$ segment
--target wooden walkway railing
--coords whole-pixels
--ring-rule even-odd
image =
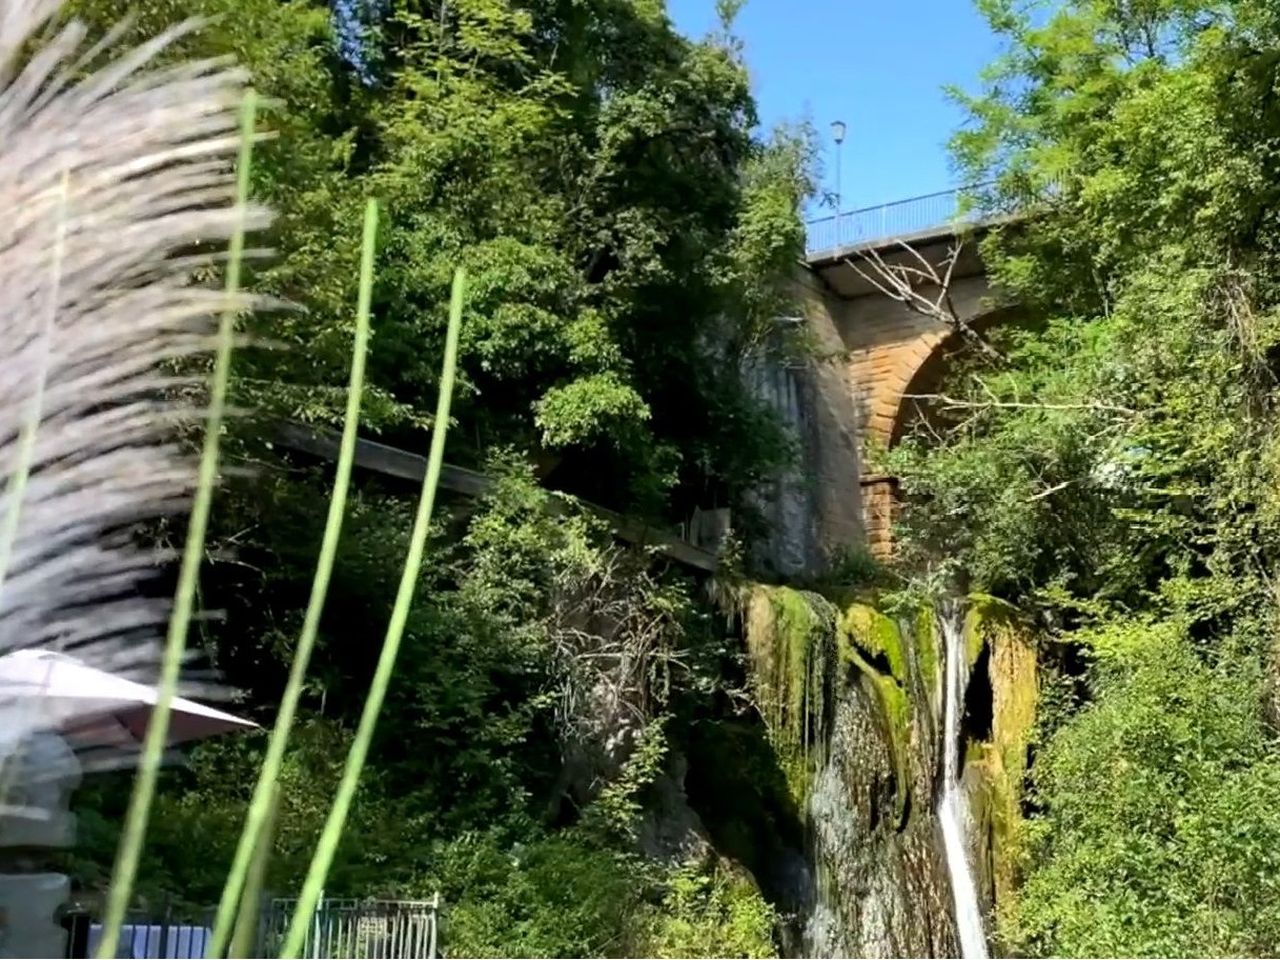
[[[636,545],[653,547],[660,554],[683,565],[705,572],[715,572],[719,563],[715,554],[700,548],[668,531],[590,503],[577,501],[585,508],[605,521],[619,539]],[[427,458],[411,452],[360,438],[356,443],[355,463],[358,467],[387,476],[420,484],[426,472]],[[295,423],[281,423],[276,431],[280,446],[329,460],[337,460],[341,435],[334,430]],[[483,496],[491,487],[494,480],[482,473],[445,463],[441,476],[441,487],[471,497]],[[565,502],[553,496],[552,509],[565,510]]]

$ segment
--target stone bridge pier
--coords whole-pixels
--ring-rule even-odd
[[[981,226],[960,234],[948,226],[915,231],[890,240],[879,239],[809,254],[797,275],[804,323],[816,347],[814,359],[805,365],[756,376],[757,387],[789,421],[802,449],[798,466],[762,496],[774,534],[764,551],[777,573],[788,577],[817,571],[851,548],[864,546],[881,559],[891,554],[897,479],[874,468],[875,452],[897,444],[918,413],[918,404],[911,396],[934,392],[951,356],[964,345],[955,327],[887,296],[861,274],[875,276],[873,254],[890,266],[914,260],[903,243],[933,264],[941,264],[958,242],[962,245],[949,283],[950,303],[962,321],[979,330],[1001,319],[977,249]],[[925,296],[940,292],[924,284],[916,289]]]

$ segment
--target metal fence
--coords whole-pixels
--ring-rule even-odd
[[[310,926],[302,953],[303,957],[330,960],[341,958],[410,958],[414,960],[431,960],[437,956],[439,899],[438,894],[430,901],[322,899]],[[271,901],[259,956],[276,956],[296,904],[294,900],[278,899]]]
[[[310,925],[301,956],[318,960],[345,958],[405,958],[409,960],[434,960],[439,950],[439,895],[428,901],[321,899]],[[216,909],[166,907],[149,911],[132,911],[127,917],[116,956],[151,960],[195,960],[206,957]],[[297,900],[280,898],[267,901],[259,919],[258,937],[252,956],[277,957]],[[88,911],[71,911],[63,921],[68,930],[68,958],[87,958],[95,955],[102,933],[98,918]]]
[[[806,253],[810,256],[852,246],[899,238],[957,223],[976,222],[982,216],[977,206],[966,208],[965,200],[976,196],[982,186],[958,188],[865,208],[857,209],[806,222]]]

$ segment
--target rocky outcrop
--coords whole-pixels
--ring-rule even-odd
[[[899,779],[894,745],[887,731],[881,704],[870,682],[851,682],[836,705],[827,765],[817,773],[810,809],[811,844],[819,883],[816,900],[806,931],[808,957],[923,957],[956,955],[956,937],[949,904],[950,892],[938,842],[936,824],[927,796],[918,804],[904,803],[904,786]]]
[[[938,618],[931,607],[889,616],[868,596],[838,605],[819,594],[757,585],[743,597],[744,622],[754,697],[802,818],[809,887],[796,933],[804,956],[957,956],[959,947],[937,816],[943,749],[955,749],[963,760],[962,784],[970,798],[970,857],[986,911],[1015,891],[1023,782],[1036,700],[1035,650],[1015,610],[987,597],[970,598],[964,624],[963,671],[969,678],[959,742],[944,745],[941,730],[943,656]]]
[[[921,639],[867,603],[852,603],[841,609],[818,594],[773,587],[755,587],[744,600],[745,630],[756,699],[804,822],[810,885],[797,926],[804,956],[935,956],[955,953],[955,935],[948,903],[949,892],[933,811],[936,731],[937,645],[932,624]]]
[[[1016,894],[1023,828],[1022,802],[1029,763],[1028,744],[1035,719],[1038,696],[1037,658],[1032,632],[1015,608],[991,597],[972,597],[966,621],[966,632],[971,648],[981,650],[981,660],[974,684],[985,684],[990,701],[990,730],[972,744],[969,776],[965,779],[975,820],[973,861],[978,867],[981,890],[990,908],[1009,904]]]

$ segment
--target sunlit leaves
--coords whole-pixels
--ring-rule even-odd
[[[994,206],[1035,211],[1021,227],[995,231],[983,245],[990,276],[1025,310],[1023,330],[998,332],[1009,362],[999,371],[964,365],[945,387],[962,404],[945,409],[895,459],[907,496],[904,553],[929,563],[944,557],[985,586],[1038,608],[1054,639],[1090,664],[1083,706],[1078,676],[1052,675],[1045,688],[1055,691],[1033,770],[1036,788],[1025,886],[1005,918],[1004,934],[1017,949],[1056,955],[1256,954],[1269,952],[1280,925],[1273,901],[1280,761],[1261,695],[1275,674],[1276,570],[1280,562],[1280,476],[1276,454],[1277,222],[1271,212],[1280,186],[1280,118],[1275,95],[1276,20],[1255,3],[1084,0],[1035,8],[989,0],[980,5],[1010,46],[969,104],[975,122],[955,139],[957,158],[971,178],[998,177]]]

